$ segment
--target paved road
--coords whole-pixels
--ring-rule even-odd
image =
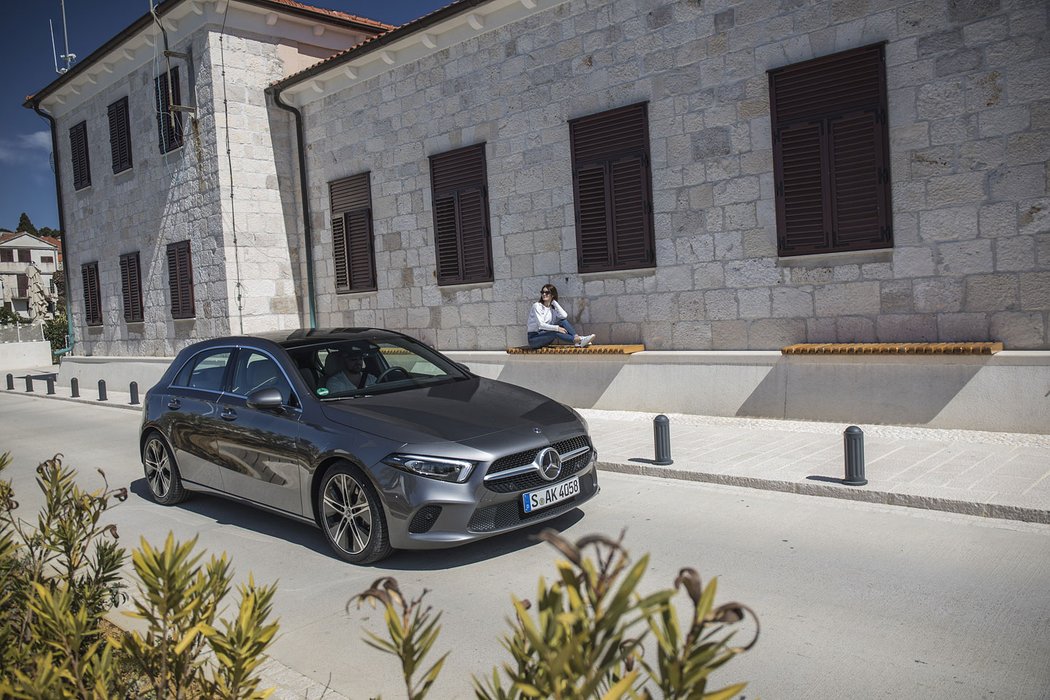
[[[646,589],[669,584],[680,566],[695,565],[704,577],[720,576],[719,601],[745,601],[760,614],[764,632],[757,648],[722,671],[721,681],[750,680],[747,697],[784,698],[898,697],[977,698],[1049,698],[1050,687],[1050,527],[796,495],[617,474],[602,474],[602,495],[583,509],[554,522],[571,537],[628,528],[627,545],[632,551],[653,553]],[[397,576],[406,591],[433,590],[427,600],[445,612],[439,647],[453,652],[432,698],[471,698],[469,675],[504,658],[498,639],[503,632],[510,594],[533,597],[537,577],[552,572],[550,549],[519,534],[440,552],[398,554],[378,568],[355,568],[329,557],[320,532],[216,498],[198,497],[176,508],[164,508],[147,501],[135,450],[138,416],[133,412],[6,394],[0,396],[0,449],[12,451],[17,465],[9,471],[26,511],[38,503],[31,469],[42,459],[60,451],[81,470],[83,485],[97,484],[94,468],[103,467],[113,484],[131,485],[132,497],[112,512],[128,547],[142,536],[159,543],[170,529],[183,540],[198,534],[204,548],[231,553],[238,574],[280,583],[275,608],[281,620],[281,635],[273,651],[290,685],[279,697],[319,697],[296,680],[300,673],[346,697],[401,697],[394,662],[360,643],[362,624],[378,630],[379,616],[368,610],[344,612],[345,602],[381,574]]]

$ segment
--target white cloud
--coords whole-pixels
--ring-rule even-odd
[[[49,155],[51,151],[51,140],[49,131],[43,130],[27,134],[21,134],[10,137],[0,138],[0,163],[38,168],[50,168]]]
[[[52,144],[50,131],[42,130],[26,135],[19,135],[18,139],[27,149],[38,149],[50,152]]]

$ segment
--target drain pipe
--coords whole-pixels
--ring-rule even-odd
[[[275,104],[280,108],[294,114],[297,153],[298,157],[300,194],[302,202],[304,239],[306,252],[307,302],[309,314],[309,325],[311,329],[317,328],[315,302],[315,292],[311,216],[310,212],[307,171],[302,114],[298,109],[282,101],[280,90],[267,89],[273,98]]]
[[[72,308],[70,276],[70,264],[68,240],[69,234],[65,224],[60,171],[60,161],[58,149],[57,124],[53,116],[42,110],[38,101],[33,101],[32,106],[34,111],[49,122],[51,136],[59,229],[62,233],[64,291],[66,300],[67,331],[68,346],[52,352],[56,357],[60,357],[72,351],[75,343]]]

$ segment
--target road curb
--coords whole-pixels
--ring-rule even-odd
[[[681,470],[653,465],[599,461],[596,466],[599,470],[630,475],[638,475],[790,493],[946,512],[975,516],[1043,524],[1050,524],[1050,511],[1038,509],[1000,504],[973,502],[942,498],[841,486],[776,480],[725,474]]]

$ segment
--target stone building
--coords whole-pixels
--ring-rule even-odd
[[[168,0],[158,8],[160,19],[144,18],[26,103],[54,114],[78,340],[87,354],[169,354],[188,341],[221,333],[299,326],[384,326],[415,334],[445,350],[492,350],[523,343],[525,314],[542,283],[555,283],[576,321],[601,342],[640,342],[655,350],[765,350],[796,342],[1002,340],[1008,349],[1049,349],[1050,317],[1050,49],[1047,5],[1043,0],[793,1],[751,0],[462,0],[396,29],[287,2]],[[160,140],[181,134],[178,148],[159,154],[155,84],[175,66],[185,100],[193,110],[159,128]],[[109,173],[112,106],[130,94],[133,169]],[[122,301],[133,251],[142,281],[141,320],[130,320]],[[76,188],[75,128],[85,121],[91,185]],[[99,313],[85,314],[85,287],[97,262]]]

